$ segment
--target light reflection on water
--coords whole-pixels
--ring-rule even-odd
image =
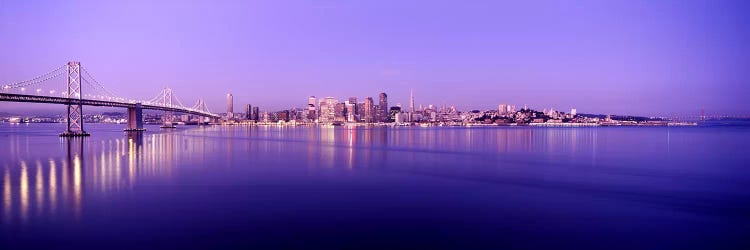
[[[35,210],[35,217],[44,219],[58,216],[57,211],[63,211],[78,219],[82,212],[82,201],[87,191],[105,195],[109,193],[131,188],[136,184],[137,178],[154,176],[169,178],[175,157],[182,157],[190,152],[196,152],[203,146],[199,144],[184,148],[190,151],[175,150],[175,144],[179,147],[183,146],[180,140],[175,140],[173,134],[149,134],[149,150],[144,152],[144,134],[129,134],[122,138],[111,138],[97,142],[84,138],[59,139],[64,148],[64,156],[45,159],[41,157],[34,159],[18,160],[18,168],[12,167],[13,161],[8,162],[6,156],[3,171],[3,223],[16,221],[24,223],[30,219],[30,208]],[[23,152],[34,154],[32,150],[19,150],[27,146],[20,146],[17,137],[12,139],[9,147],[5,147],[9,156]],[[156,149],[156,145],[171,145]],[[28,162],[34,162],[33,168]],[[95,151],[88,154],[88,150]]]
[[[744,168],[750,156],[742,153],[750,141],[749,129],[703,128],[424,128],[306,127],[199,127],[166,131],[151,127],[149,132],[125,134],[119,128],[99,125],[91,138],[57,139],[55,127],[40,127],[36,130],[0,127],[0,163],[2,167],[2,222],[5,228],[32,227],[56,221],[65,225],[72,223],[114,228],[126,220],[112,214],[131,212],[109,204],[113,202],[147,211],[154,208],[137,206],[153,199],[159,204],[158,216],[143,215],[139,220],[159,226],[159,217],[185,208],[185,204],[205,204],[207,211],[201,210],[190,216],[214,218],[213,212],[227,202],[240,211],[254,211],[259,214],[298,209],[302,205],[324,208],[357,206],[365,201],[350,203],[349,190],[368,190],[360,195],[383,194],[372,198],[373,207],[357,208],[361,212],[389,210],[399,219],[403,210],[390,210],[388,206],[429,204],[449,199],[440,194],[461,193],[445,207],[424,207],[440,216],[465,223],[469,214],[489,222],[502,223],[502,219],[523,218],[551,217],[560,220],[596,215],[600,219],[616,224],[643,217],[668,221],[656,227],[666,231],[684,213],[695,214],[694,221],[717,221],[726,228],[738,209],[750,207],[740,200],[750,197],[747,192],[748,170]],[[584,229],[573,227],[584,232],[611,229],[595,225]],[[227,194],[223,188],[257,186]],[[299,185],[303,191],[292,192],[296,200],[283,196]],[[245,218],[245,213],[228,213],[220,216]],[[316,195],[315,190],[326,190],[334,182],[335,190]],[[300,210],[301,216],[319,216],[308,210]],[[302,197],[311,196],[327,202],[308,201]],[[511,212],[518,207],[527,212]],[[426,223],[425,228],[440,227]],[[196,196],[182,196],[182,191]],[[211,193],[207,198],[201,192]]]

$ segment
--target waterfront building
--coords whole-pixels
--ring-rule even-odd
[[[364,102],[362,103],[358,103],[356,107],[357,111],[356,120],[359,122],[364,122],[365,116],[365,104]]]
[[[396,119],[396,114],[401,113],[401,107],[399,106],[393,106],[395,107],[390,107],[389,112],[389,118],[391,121],[395,121]]]
[[[248,120],[252,120],[252,108],[253,108],[251,104],[246,104],[245,113],[245,119]]]
[[[349,122],[356,122],[356,102],[353,103],[349,101],[346,101],[345,105],[346,121]]]
[[[349,115],[348,113],[352,113],[351,116],[352,115],[354,120],[352,121],[356,121],[359,120],[359,109],[357,106],[357,98],[355,97],[350,97],[348,101],[348,103],[352,105],[351,110],[348,106],[347,108],[347,115]]]
[[[498,110],[498,114],[501,115],[505,115],[509,113],[510,113],[510,106],[506,104],[500,104]]]
[[[368,97],[365,99],[364,108],[364,116],[365,116],[364,120],[366,123],[370,123],[374,122],[375,116],[375,112],[374,108],[373,99],[372,97]]]
[[[342,122],[346,121],[346,104],[344,103],[336,103],[334,106],[334,121]]]
[[[227,111],[226,116],[228,119],[232,119],[234,117],[233,114],[233,96],[230,92],[228,95],[227,93]]]
[[[283,110],[276,113],[276,117],[275,121],[281,121],[288,122],[290,119],[290,111],[288,110]]]
[[[378,122],[389,122],[388,109],[387,94],[383,92],[382,91],[379,95],[378,114]]]
[[[257,107],[253,107],[253,120],[257,122],[258,121],[260,120],[260,114],[259,107],[255,106]]]
[[[335,111],[336,105],[339,101],[332,97],[327,97],[319,101],[319,120],[320,122],[329,123],[334,121],[335,119]]]
[[[409,116],[405,113],[403,113],[399,112],[394,115],[394,122],[398,124],[401,124],[406,122],[406,117]]]
[[[317,120],[318,118],[318,114],[316,104],[316,97],[314,96],[310,96],[308,99],[307,111],[307,115],[306,117],[309,121],[313,122]]]
[[[411,90],[410,91],[410,112],[413,113],[415,112],[414,97],[413,93],[413,89]]]

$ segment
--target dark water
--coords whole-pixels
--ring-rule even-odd
[[[125,135],[120,125],[89,125],[90,139],[58,139],[62,124],[10,125],[0,123],[1,248],[10,249],[87,247],[103,249],[120,248],[204,248],[253,247],[257,249],[280,248],[492,249],[503,248],[631,248],[646,249],[695,248],[706,249],[750,247],[750,126],[733,126],[633,128],[387,128],[247,127],[184,127],[167,132],[151,126],[143,135]]]

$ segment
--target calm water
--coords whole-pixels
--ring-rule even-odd
[[[253,246],[260,249],[275,248],[535,248],[750,248],[750,126],[722,126],[670,128],[448,128],[193,127],[185,126],[168,132],[152,126],[141,136],[122,133],[123,125],[88,125],[91,138],[67,140],[56,136],[64,127],[60,124],[15,125],[0,123],[0,180],[2,192],[0,249],[85,246],[103,249],[147,247],[211,248]]]

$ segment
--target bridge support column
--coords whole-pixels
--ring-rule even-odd
[[[74,137],[89,136],[89,134],[83,130],[83,119],[81,99],[82,99],[81,84],[81,71],[80,62],[74,62],[72,61],[67,63],[67,71],[68,75],[67,80],[67,91],[66,96],[69,100],[67,107],[67,130],[59,135],[62,137]]]
[[[141,103],[136,103],[135,106],[136,107],[128,108],[127,126],[128,127],[124,130],[129,132],[134,131],[146,131],[143,127],[143,123],[142,110]]]

